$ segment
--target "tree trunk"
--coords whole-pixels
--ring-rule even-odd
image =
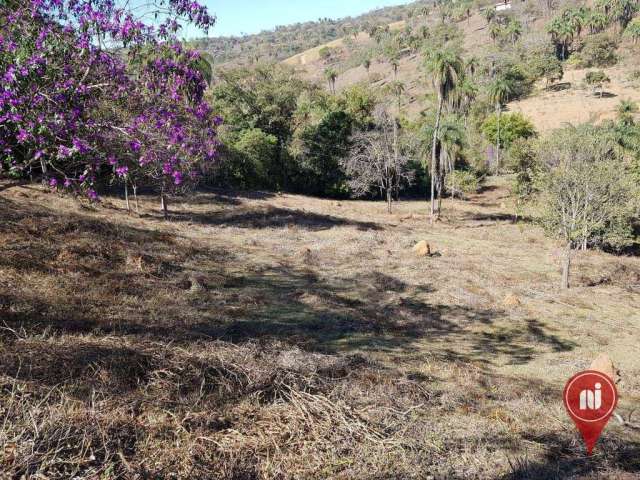
[[[570,274],[571,263],[572,251],[572,243],[568,242],[566,246],[562,262],[562,273],[561,288],[565,290],[570,288],[569,280]]]
[[[138,198],[137,193],[137,185],[135,184],[132,185],[136,209],[136,213],[139,215],[140,214]]]
[[[398,135],[398,129],[397,120],[393,118],[393,123],[394,147],[394,161],[393,172],[397,174],[398,168],[399,158]],[[395,182],[392,179],[389,183],[389,188],[387,191],[388,203],[389,213],[391,213],[392,190],[395,186],[399,189],[399,185],[394,185]],[[397,178],[395,174],[393,178]]]
[[[42,174],[42,184],[45,185],[46,183],[47,170],[46,163],[43,161],[45,160],[41,158],[40,162],[41,166]]]
[[[392,193],[390,188],[388,188],[386,193],[387,197],[387,203],[388,213],[391,214],[392,212]]]
[[[497,107],[497,129],[496,148],[495,163],[496,163],[494,167],[497,171],[499,167],[500,157],[500,142],[501,124],[500,126],[501,120],[501,111],[502,109],[500,103],[498,103],[496,109]]]
[[[437,148],[436,148],[442,110],[443,104],[443,100],[442,96],[439,96],[439,101],[436,120],[436,124],[434,129],[432,145],[431,173],[431,223],[433,223],[435,219],[435,189],[436,167],[436,163],[437,159],[436,156]]]
[[[129,215],[131,212],[128,191],[128,182],[125,178],[124,187],[124,188],[126,207]]]
[[[162,189],[161,196],[161,207],[165,221],[166,220],[168,219],[168,203],[166,195]]]

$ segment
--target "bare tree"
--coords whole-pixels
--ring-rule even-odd
[[[410,184],[413,180],[413,173],[407,168],[408,158],[398,151],[395,133],[397,126],[396,120],[389,115],[384,109],[378,109],[375,114],[376,120],[376,128],[370,131],[360,131],[352,136],[352,146],[349,156],[342,160],[341,164],[346,174],[350,177],[349,184],[355,196],[363,196],[378,191],[386,198],[389,214],[392,210],[393,192],[398,191],[403,183]]]

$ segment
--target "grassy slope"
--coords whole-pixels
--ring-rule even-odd
[[[154,199],[143,198],[141,218],[125,215],[122,201],[113,197],[96,211],[30,186],[0,185],[0,361],[0,463],[10,477],[42,468],[49,478],[89,478],[98,471],[105,478],[259,478],[343,478],[569,478],[632,478],[640,472],[640,436],[612,422],[593,459],[586,459],[559,398],[563,384],[570,374],[586,367],[598,351],[608,352],[622,371],[620,413],[640,407],[640,357],[637,344],[640,304],[640,259],[589,252],[577,257],[572,291],[558,292],[558,248],[530,224],[512,225],[504,180],[492,180],[481,194],[466,202],[446,200],[444,222],[428,227],[425,202],[403,202],[390,217],[379,202],[338,202],[294,196],[199,194],[192,202],[173,205],[172,222],[160,221]],[[417,258],[410,248],[419,240],[427,239],[440,256]]]
[[[602,99],[594,96],[589,88],[584,85],[584,78],[588,70],[566,70],[564,78],[556,88],[550,90],[541,82],[531,97],[509,104],[507,110],[520,111],[532,120],[540,132],[548,131],[568,123],[576,124],[590,121],[597,122],[615,117],[616,107],[622,99],[640,102],[640,90],[635,82],[629,80],[629,74],[637,68],[637,63],[627,49],[634,47],[625,43],[620,48],[621,63],[615,67],[602,69],[610,78],[612,82],[605,87],[606,96]],[[425,77],[421,55],[412,55],[402,59],[398,73],[398,80],[404,83],[406,87],[403,110],[410,117],[415,117],[425,107],[424,96],[430,92],[430,82]],[[480,14],[476,13],[469,19],[458,23],[465,36],[464,45],[467,52],[473,52],[491,45],[486,22]],[[317,54],[323,45],[287,59],[283,63],[296,66],[306,78],[320,82],[324,81],[323,73],[326,66]],[[341,73],[335,85],[339,90],[356,83],[368,81],[367,73],[362,66],[353,68],[339,69]],[[393,72],[391,66],[384,62],[374,62],[370,70],[370,75],[379,79],[372,85],[380,89],[393,80]],[[360,46],[373,45],[373,40],[365,33],[361,33],[355,43]],[[540,18],[531,26],[532,30],[544,34],[544,29],[547,19]],[[345,46],[340,38],[326,45],[332,47]],[[347,51],[338,65],[347,63],[350,55]],[[396,29],[404,28],[404,21],[390,25]],[[429,23],[433,24],[438,21],[432,13]]]

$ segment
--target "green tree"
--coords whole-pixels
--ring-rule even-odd
[[[231,166],[234,183],[242,185],[245,188],[258,188],[267,185],[271,185],[271,179],[268,177],[273,170],[272,163],[277,157],[278,140],[275,136],[267,134],[258,128],[254,128],[241,131],[232,146],[233,151],[235,155]]]
[[[585,79],[585,83],[594,89],[600,89],[600,98],[604,97],[603,96],[604,90],[604,84],[610,83],[610,79],[604,71],[591,71],[586,73]]]
[[[335,95],[336,91],[336,82],[338,75],[336,71],[332,68],[328,67],[330,68],[325,69],[324,75],[326,80],[328,81],[329,87],[331,92]]]
[[[317,124],[312,124],[304,128],[297,135],[299,146],[296,159],[300,169],[300,177],[296,183],[299,189],[307,194],[339,197],[347,194],[346,177],[340,166],[340,160],[348,154],[353,121],[349,114],[341,110],[328,110]]]
[[[596,10],[590,10],[585,20],[585,25],[589,30],[591,34],[596,34],[601,32],[605,30],[609,24],[609,20],[607,16],[603,13]]]
[[[338,106],[347,113],[351,118],[355,127],[359,129],[368,129],[373,123],[373,112],[377,102],[377,98],[374,92],[365,85],[359,84],[355,84],[344,89],[341,93]]]
[[[496,7],[488,7],[482,12],[485,19],[488,25],[492,24],[496,19],[497,17],[497,12],[495,8]]]
[[[522,35],[522,25],[520,21],[516,19],[510,19],[506,26],[505,33],[514,45]]]
[[[618,44],[617,39],[607,34],[598,34],[590,36],[586,39],[582,47],[576,56],[575,66],[582,68],[597,67],[603,68],[611,66],[618,62],[616,51]]]
[[[547,30],[551,36],[552,40],[560,49],[562,60],[566,60],[569,49],[574,39],[575,31],[572,25],[563,16],[559,16],[554,18],[547,28]]]
[[[500,164],[500,152],[501,144],[500,123],[503,107],[513,92],[513,88],[512,83],[503,77],[498,77],[489,85],[488,92],[490,101],[495,105],[496,113],[497,133],[496,137],[495,168],[499,168]]]
[[[628,25],[625,30],[624,35],[632,39],[634,44],[637,44],[640,37],[640,18],[634,18]]]
[[[481,130],[483,134],[488,141],[495,144],[500,144],[500,146],[508,150],[516,139],[528,139],[536,136],[536,130],[531,122],[518,111],[513,113],[503,114],[499,121],[497,113],[491,116],[482,124]]]
[[[222,133],[235,141],[238,137],[238,133],[246,130],[257,129],[277,139],[277,147],[269,175],[270,183],[276,188],[287,188],[289,175],[289,160],[287,148],[295,129],[294,115],[298,108],[298,99],[303,92],[312,93],[319,89],[313,85],[300,79],[292,68],[281,65],[259,65],[248,68],[241,68],[218,72],[219,80],[210,92],[211,100],[225,120]]]
[[[431,163],[431,218],[432,222],[436,220],[435,201],[435,189],[437,174],[437,143],[443,109],[445,102],[448,102],[453,92],[459,83],[463,74],[464,66],[463,62],[458,54],[449,48],[442,50],[434,50],[425,60],[426,67],[432,78],[432,84],[438,99],[435,125],[433,133]]]
[[[628,244],[632,241],[631,221],[637,210],[637,191],[612,136],[591,126],[577,128],[570,127],[557,131],[540,144],[538,153],[541,169],[538,185],[540,190],[541,221],[548,235],[561,239],[565,245],[562,270],[562,288],[569,288],[573,250],[591,245],[607,245],[619,248]]]
[[[636,102],[629,100],[622,100],[616,108],[618,120],[625,126],[630,126],[635,124],[634,117],[637,112],[638,114],[638,105]]]

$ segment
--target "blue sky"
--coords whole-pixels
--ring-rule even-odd
[[[257,33],[263,30],[269,30],[279,25],[287,25],[292,23],[317,20],[322,17],[326,17],[334,19],[361,14],[379,7],[409,3],[410,0],[275,0],[201,0],[206,4],[210,12],[216,14],[218,18],[218,22],[215,28],[209,32],[209,36],[223,36]],[[191,36],[188,29],[182,33]]]

